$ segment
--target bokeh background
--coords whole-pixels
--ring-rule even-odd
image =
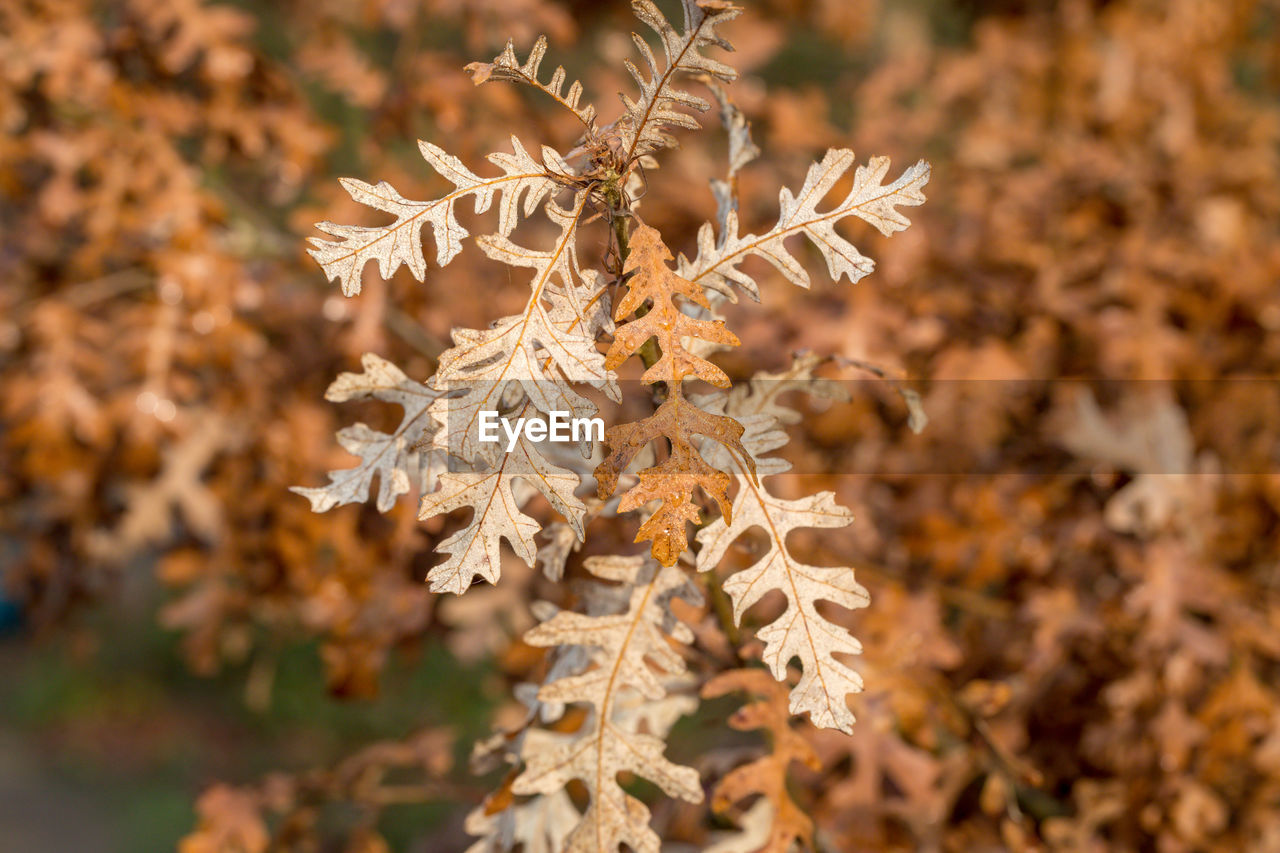
[[[740,177],[745,228],[773,221],[779,185],[793,186],[828,145],[934,164],[928,202],[893,239],[855,232],[879,268],[863,282],[797,290],[774,277],[764,288],[765,308],[735,306],[731,320],[744,342],[731,366],[777,368],[799,347],[873,363],[920,393],[931,424],[917,437],[892,386],[859,383],[852,403],[811,410],[789,450],[815,485],[836,490],[858,522],[804,547],[818,558],[854,562],[873,606],[843,619],[866,646],[855,736],[809,732],[824,766],[795,773],[795,795],[815,817],[822,850],[1280,851],[1280,4],[1272,0],[755,0],[728,31],[743,78],[731,88],[765,154]],[[492,783],[467,771],[468,746],[512,711],[508,688],[538,664],[517,637],[543,582],[510,566],[501,587],[438,600],[422,584],[441,525],[419,524],[404,502],[387,516],[351,505],[319,516],[287,488],[349,463],[331,439],[338,424],[395,414],[323,403],[327,382],[371,350],[425,379],[454,325],[481,326],[520,294],[503,271],[472,250],[422,283],[367,275],[362,296],[345,301],[303,252],[315,220],[364,221],[335,177],[389,180],[408,197],[429,197],[438,180],[416,154],[416,138],[433,139],[474,167],[515,132],[527,144],[572,145],[573,129],[530,92],[494,84],[474,89],[462,66],[492,57],[511,36],[522,53],[539,33],[610,117],[635,23],[622,3],[539,0],[0,0],[0,819],[0,850],[159,851],[213,852],[276,849],[445,851],[465,848],[462,818]],[[685,252],[715,203],[700,187],[725,168],[724,133],[712,121],[651,176],[644,216]],[[677,728],[670,754],[711,773],[757,740],[725,731],[723,701]],[[725,822],[667,806],[655,814],[674,851],[705,843]]]

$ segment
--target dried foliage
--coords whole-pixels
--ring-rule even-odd
[[[868,592],[855,581],[852,567],[815,567],[797,560],[787,543],[788,535],[798,528],[840,528],[852,523],[851,513],[836,504],[834,492],[824,491],[800,500],[785,500],[770,494],[757,478],[784,473],[792,466],[784,460],[763,455],[787,443],[783,424],[797,420],[798,414],[779,403],[777,397],[809,383],[821,359],[807,356],[780,374],[763,374],[716,401],[717,407],[739,422],[750,424],[743,443],[755,461],[750,467],[734,459],[724,460],[733,468],[738,487],[731,515],[727,512],[698,531],[697,567],[702,571],[714,570],[737,539],[754,526],[763,530],[768,540],[758,560],[725,580],[724,589],[733,600],[734,617],[740,624],[746,611],[774,590],[786,596],[789,606],[775,620],[755,632],[764,645],[762,658],[776,679],[785,680],[789,663],[798,658],[804,673],[791,692],[790,712],[809,714],[815,725],[851,732],[854,720],[845,696],[862,689],[862,679],[835,655],[860,654],[862,645],[842,627],[818,613],[817,600],[826,600],[853,610],[868,605]]]
[[[773,555],[731,579],[736,621],[771,589],[786,589],[794,608],[758,632],[773,677],[785,681],[790,658],[799,657],[804,673],[792,693],[791,711],[809,712],[815,725],[852,729],[846,694],[862,689],[860,679],[833,655],[859,652],[858,642],[816,612],[818,597],[856,608],[868,599],[847,568],[818,569],[793,559],[784,540],[795,527],[834,527],[850,521],[825,492],[805,501],[779,501],[760,491],[756,458],[779,445],[776,421],[787,414],[764,392],[711,411],[686,398],[686,378],[728,389],[730,376],[698,352],[740,343],[713,314],[714,284],[733,279],[759,294],[735,265],[751,253],[767,257],[799,283],[809,283],[800,263],[782,247],[788,235],[806,233],[824,257],[833,278],[861,278],[871,263],[835,233],[834,222],[856,213],[888,235],[908,225],[895,206],[920,204],[928,170],[923,161],[887,189],[885,157],[858,171],[848,197],[830,213],[815,208],[849,167],[853,153],[834,150],[812,169],[798,200],[783,190],[780,223],[763,237],[738,238],[734,206],[722,206],[721,241],[715,246],[704,227],[695,279],[668,268],[672,256],[658,230],[638,220],[630,188],[652,152],[677,144],[670,127],[699,127],[680,107],[706,111],[710,104],[677,87],[684,76],[733,80],[735,71],[699,53],[706,46],[731,47],[714,30],[741,11],[727,3],[684,0],[684,31],[677,31],[649,1],[637,0],[632,9],[662,40],[665,64],[636,36],[649,75],[626,65],[641,91],[613,124],[599,129],[577,83],[562,95],[563,68],[545,85],[537,77],[547,44],[541,39],[521,66],[511,43],[493,62],[468,65],[474,82],[513,81],[539,89],[576,116],[584,131],[567,158],[544,144],[541,165],[513,138],[514,155],[489,155],[504,174],[482,179],[435,145],[420,143],[424,158],[457,189],[431,203],[410,202],[387,184],[342,183],[355,200],[396,217],[384,227],[319,224],[334,240],[313,239],[311,254],[348,297],[358,294],[366,263],[375,260],[384,279],[404,263],[419,281],[426,279],[420,227],[431,222],[440,267],[456,258],[468,233],[454,216],[454,201],[471,194],[478,215],[502,192],[497,233],[476,240],[489,259],[534,270],[530,297],[521,312],[495,321],[485,330],[457,329],[426,385],[407,403],[403,374],[381,366],[379,378],[341,377],[326,396],[341,400],[361,392],[401,404],[406,414],[397,433],[366,438],[364,426],[341,434],[344,446],[365,460],[354,472],[336,474],[329,489],[300,489],[320,512],[365,490],[373,472],[382,477],[381,504],[410,489],[406,453],[428,447],[450,464],[436,485],[420,474],[421,520],[469,507],[471,521],[435,547],[449,558],[428,572],[432,592],[463,594],[477,577],[498,584],[503,538],[529,567],[536,563],[539,522],[521,507],[539,492],[581,541],[587,507],[576,495],[582,465],[557,466],[528,432],[513,434],[504,454],[482,434],[485,417],[551,422],[554,415],[580,418],[597,410],[574,386],[584,384],[618,399],[616,370],[634,354],[645,363],[641,384],[661,386],[652,415],[607,428],[603,459],[594,469],[600,500],[610,499],[631,463],[658,438],[667,448],[661,460],[639,471],[616,511],[647,509],[635,541],[649,540],[658,571],[639,558],[589,558],[587,571],[634,588],[627,608],[616,616],[561,613],[524,635],[530,646],[586,648],[585,673],[564,675],[539,689],[537,702],[591,706],[574,735],[523,732],[512,758],[523,767],[503,796],[557,796],[573,779],[584,783],[591,803],[575,826],[525,831],[521,822],[562,819],[573,811],[558,801],[549,813],[511,804],[507,823],[475,818],[474,830],[508,839],[556,839],[571,850],[657,850],[661,840],[649,827],[650,810],[619,787],[618,773],[635,773],[682,800],[701,801],[695,772],[662,758],[663,731],[655,733],[614,724],[624,686],[647,703],[662,703],[667,693],[651,666],[670,679],[684,674],[684,665],[653,625],[660,623],[686,644],[694,635],[663,607],[676,588],[690,588],[677,564],[688,547],[686,524],[704,525],[693,494],[699,489],[717,504],[721,517],[703,529],[699,568],[711,569],[745,528],[759,524],[771,530]],[[603,273],[579,259],[579,236],[589,213],[611,226]],[[546,251],[523,248],[511,239],[517,225],[543,205],[557,233]],[[746,160],[745,125],[723,91],[712,83],[735,144],[734,174]],[[801,387],[816,360],[788,374],[763,378]],[[606,290],[611,260],[625,291],[613,306]],[[765,434],[744,446],[745,415],[757,415]],[[696,442],[716,441],[726,459],[710,465]],[[654,712],[646,703],[622,715],[633,723]],[[564,573],[560,557],[543,561],[554,578]],[[730,502],[731,469],[740,479],[738,498]],[[596,341],[611,332],[614,338],[602,357]],[[786,467],[770,460],[771,474]]]
[[[391,654],[437,643],[513,685],[471,761],[491,795],[450,764],[452,735],[436,727],[311,770],[206,791],[184,851],[383,849],[387,805],[447,802],[432,850],[698,849],[1195,851],[1280,850],[1277,561],[1280,329],[1280,58],[1276,0],[890,4],[873,0],[662,3],[586,4],[545,0],[234,4],[197,0],[0,2],[0,541],[0,579],[36,631],[57,631],[83,607],[158,577],[168,599],[160,615],[199,672],[242,667],[250,705],[269,705],[280,647],[315,642],[333,694],[370,697]],[[609,421],[604,443],[480,442],[480,412],[518,419],[565,411]],[[807,288],[822,268],[840,286]]]
[[[635,313],[639,316],[617,328],[606,358],[605,366],[613,369],[653,340],[658,354],[642,375],[643,384],[665,383],[665,399],[653,414],[638,422],[613,426],[606,433],[606,456],[595,472],[601,499],[612,496],[620,476],[644,447],[659,437],[669,441],[669,453],[663,461],[639,472],[639,483],[623,495],[618,508],[623,511],[636,509],[656,499],[662,502],[640,528],[635,541],[652,540],[652,556],[665,566],[674,565],[687,546],[686,523],[699,524],[700,514],[692,498],[697,487],[715,500],[724,516],[730,515],[727,474],[708,465],[692,444],[694,434],[709,437],[722,444],[754,478],[754,464],[741,444],[743,425],[730,416],[709,414],[684,397],[684,379],[693,377],[722,388],[731,384],[723,370],[684,347],[685,338],[733,346],[740,342],[720,321],[699,319],[686,315],[676,297],[707,310],[711,306],[700,287],[668,270],[665,262],[672,258],[657,231],[642,224],[633,235],[624,272],[631,274],[627,292],[614,308],[616,321]]]
[[[585,784],[591,805],[562,839],[565,850],[613,850],[624,844],[637,851],[657,851],[661,841],[649,826],[649,808],[623,790],[617,776],[625,771],[654,782],[668,795],[699,803],[703,796],[696,771],[676,765],[663,757],[667,729],[693,704],[668,695],[668,684],[679,683],[686,670],[682,659],[666,637],[688,644],[693,634],[668,608],[676,596],[696,604],[701,597],[680,568],[655,565],[641,557],[593,558],[586,560],[584,567],[597,577],[621,583],[627,596],[624,613],[595,615],[561,611],[526,634],[524,640],[534,646],[585,650],[585,672],[563,673],[537,691],[538,702],[589,706],[586,718],[578,729],[568,735],[534,730],[525,734],[520,755],[524,766],[510,789],[517,795],[556,795],[574,778]]]
[[[722,673],[708,680],[701,689],[703,698],[713,698],[731,691],[745,691],[762,697],[742,708],[730,718],[729,725],[738,730],[767,729],[771,736],[770,751],[764,756],[735,769],[718,781],[712,800],[712,810],[722,814],[736,803],[758,793],[768,810],[768,820],[759,822],[768,830],[764,841],[753,837],[746,847],[768,853],[787,853],[796,841],[806,848],[813,845],[813,823],[791,797],[787,787],[789,764],[795,760],[815,770],[821,765],[812,747],[791,728],[785,688],[758,669],[741,669]],[[755,828],[754,809],[743,817],[743,836],[751,837]]]

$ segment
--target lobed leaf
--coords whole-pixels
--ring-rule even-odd
[[[575,472],[552,464],[522,437],[510,452],[502,454],[499,461],[481,471],[449,472],[440,475],[440,489],[422,498],[419,515],[422,520],[464,507],[473,508],[473,515],[467,525],[437,545],[436,551],[450,556],[446,562],[432,568],[428,574],[432,592],[464,593],[477,575],[496,584],[500,563],[499,540],[505,538],[522,561],[532,566],[538,553],[535,537],[542,525],[519,509],[528,497],[516,494],[516,484],[522,482],[542,493],[557,512],[566,518],[577,540],[583,539],[582,518],[586,506],[573,494],[581,479]],[[527,402],[520,415],[531,414],[532,405]]]
[[[599,497],[606,498],[616,490],[619,477],[638,453],[654,439],[666,438],[672,451],[665,460],[639,473],[639,484],[626,493],[618,506],[621,511],[633,510],[655,499],[662,503],[642,525],[635,541],[652,540],[651,553],[663,565],[673,565],[687,546],[686,522],[698,523],[701,514],[692,497],[696,487],[716,501],[726,516],[732,510],[727,498],[729,476],[707,464],[692,442],[695,434],[715,439],[749,470],[754,471],[754,463],[740,443],[744,427],[729,416],[703,411],[683,396],[683,380],[691,376],[725,388],[730,380],[719,368],[685,346],[685,339],[693,338],[726,345],[737,345],[738,340],[720,321],[695,318],[685,313],[676,298],[706,308],[708,303],[703,289],[672,272],[665,264],[672,257],[656,229],[641,224],[632,235],[624,272],[630,274],[627,292],[614,308],[615,321],[635,312],[637,317],[618,327],[604,365],[613,369],[654,339],[660,353],[641,377],[646,384],[664,382],[669,396],[653,415],[634,423],[616,425],[605,431],[606,456],[595,471]]]
[[[825,259],[831,279],[838,281],[845,275],[855,283],[874,269],[874,262],[836,231],[837,222],[852,215],[863,219],[887,236],[909,227],[910,221],[896,209],[900,206],[918,206],[926,200],[921,188],[929,181],[930,165],[921,159],[889,185],[882,184],[891,163],[887,157],[873,157],[867,165],[856,168],[851,188],[843,200],[828,211],[818,211],[817,206],[855,163],[852,150],[831,148],[820,162],[812,164],[797,195],[785,188],[780,193],[780,216],[775,226],[763,234],[738,235],[737,210],[726,208],[719,238],[711,224],[705,222],[698,232],[698,252],[692,261],[681,255],[677,269],[682,277],[729,296],[735,284],[753,299],[759,300],[759,288],[755,279],[737,267],[750,255],[765,259],[794,284],[808,289],[811,280],[803,264],[785,247],[787,238],[804,234]]]
[[[575,115],[587,129],[588,133],[594,132],[595,107],[590,104],[579,106],[583,89],[582,84],[576,80],[571,84],[567,93],[561,94],[566,75],[563,66],[557,66],[549,82],[545,84],[538,80],[539,69],[547,48],[547,38],[541,35],[535,43],[525,63],[521,65],[516,55],[513,42],[509,40],[503,51],[490,63],[473,62],[465,67],[476,85],[492,80],[505,80],[525,83],[544,92]]]
[[[582,276],[575,255],[578,222],[587,201],[587,193],[579,191],[569,211],[550,201],[547,215],[562,228],[554,245],[548,252],[525,249],[498,235],[480,242],[486,253],[513,266],[527,266],[535,270],[529,299],[522,313],[502,318],[486,330],[454,329],[454,346],[441,355],[431,386],[443,395],[432,404],[432,415],[444,426],[435,436],[435,446],[468,462],[496,458],[496,445],[484,445],[479,440],[480,412],[506,410],[510,393],[522,394],[541,412],[566,411],[573,417],[589,417],[596,407],[571,387],[571,383],[585,383],[604,390],[616,400],[617,392],[612,375],[595,346],[595,332],[603,323],[593,314],[603,302],[603,283],[598,276]]]
[[[733,602],[735,620],[740,623],[744,612],[775,589],[788,599],[784,613],[756,633],[764,645],[763,659],[777,680],[785,680],[791,659],[800,660],[803,674],[789,696],[791,713],[809,713],[814,725],[851,731],[854,718],[845,700],[848,693],[862,691],[861,677],[835,655],[860,654],[862,645],[844,629],[826,619],[816,609],[817,600],[827,600],[853,610],[866,606],[870,598],[849,567],[816,567],[799,561],[785,542],[790,531],[803,528],[837,529],[852,523],[850,511],[837,505],[832,492],[823,492],[795,501],[772,496],[732,455],[718,450],[712,461],[734,466],[738,487],[731,514],[726,514],[698,532],[699,551],[695,561],[700,572],[714,569],[736,539],[754,526],[763,530],[768,538],[766,549],[752,565],[730,576],[723,585]],[[777,394],[789,387],[784,384],[777,392],[720,397],[725,410],[748,423],[744,444],[755,453],[768,452],[786,441],[777,424],[786,419],[788,410],[777,402]],[[759,385],[799,382],[811,377],[816,358],[798,361],[788,372],[762,376]],[[764,475],[782,473],[790,467],[783,459],[757,459]]]
[[[543,163],[536,161],[513,135],[511,154],[491,153],[487,159],[502,170],[502,175],[485,178],[472,173],[461,161],[430,142],[418,142],[423,157],[439,174],[455,185],[455,190],[440,198],[424,202],[407,199],[386,182],[372,185],[349,177],[340,182],[355,201],[396,217],[392,224],[380,226],[353,226],[324,221],[315,227],[336,239],[310,238],[308,253],[319,263],[329,279],[339,281],[344,295],[353,296],[360,292],[362,271],[368,262],[377,260],[380,276],[387,279],[403,264],[419,282],[425,280],[426,262],[422,246],[422,227],[430,223],[437,248],[437,264],[445,267],[462,249],[462,240],[470,234],[456,219],[455,204],[464,197],[473,197],[475,213],[487,212],[495,197],[499,197],[499,234],[511,234],[522,215],[528,217],[559,184],[554,174],[570,174],[569,167],[552,148],[542,147]]]
[[[615,124],[628,162],[657,150],[676,146],[676,141],[666,128],[675,127],[696,129],[700,126],[694,118],[679,109],[688,107],[701,112],[709,108],[707,101],[675,87],[676,74],[705,75],[725,81],[735,80],[737,73],[732,67],[703,55],[700,50],[711,45],[732,51],[732,46],[715,32],[716,27],[737,17],[741,8],[718,0],[682,0],[683,32],[677,31],[651,0],[632,0],[633,13],[659,36],[666,62],[661,65],[644,39],[633,33],[633,38],[648,73],[648,78],[633,62],[627,61],[625,66],[641,90],[636,101],[623,93],[624,113]]]
[[[290,490],[309,498],[313,512],[324,512],[336,506],[367,501],[374,477],[380,480],[376,504],[380,513],[389,511],[399,496],[410,491],[412,482],[417,481],[422,492],[430,490],[440,454],[421,449],[424,440],[436,427],[427,410],[440,393],[409,378],[396,366],[371,352],[362,357],[362,373],[341,373],[327,390],[324,397],[332,402],[366,399],[376,399],[400,405],[404,412],[401,422],[391,433],[381,433],[361,423],[341,429],[337,435],[340,446],[362,460],[356,467],[330,472],[328,485],[312,488],[295,486]]]
[[[628,594],[624,613],[594,615],[561,611],[526,634],[525,641],[537,647],[584,647],[590,651],[590,669],[547,683],[538,693],[540,701],[586,704],[592,711],[579,730],[566,734],[537,730],[528,732],[522,753],[526,766],[511,788],[516,795],[553,794],[575,779],[584,783],[590,796],[590,805],[564,842],[565,851],[616,851],[623,843],[639,853],[657,853],[661,841],[649,826],[649,808],[622,789],[617,777],[622,772],[634,773],[653,782],[671,796],[698,803],[703,795],[696,770],[674,764],[663,756],[665,734],[678,715],[687,711],[690,703],[667,693],[667,683],[684,675],[685,665],[668,638],[684,643],[692,641],[692,632],[670,612],[670,602],[675,596],[699,604],[702,596],[678,568],[662,567],[642,557],[592,557],[584,564],[595,576],[624,583]]]
[[[790,795],[787,786],[788,767],[794,760],[815,771],[821,766],[813,747],[791,728],[787,702],[787,690],[761,669],[740,669],[720,673],[705,684],[701,692],[702,698],[715,698],[738,690],[759,698],[740,708],[729,720],[730,727],[742,731],[765,729],[770,733],[770,748],[762,757],[736,768],[724,776],[716,786],[712,800],[712,809],[722,815],[735,803],[758,794],[769,804],[768,823],[757,832],[756,843],[741,848],[760,853],[788,853],[797,841],[803,850],[811,848],[813,843],[813,823]],[[758,829],[743,819],[744,829]]]

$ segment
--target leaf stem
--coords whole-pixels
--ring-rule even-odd
[[[614,207],[611,210],[613,231],[617,252],[620,272],[624,267],[629,254],[629,233],[627,212]],[[656,364],[661,356],[656,340],[651,338],[636,351],[646,370]],[[606,189],[605,198],[614,206],[620,199],[616,190]],[[635,312],[636,317],[642,317],[650,311],[650,305],[640,305]]]
[[[728,596],[724,590],[721,579],[714,568],[705,573],[709,599],[721,628],[724,632],[735,657],[741,664],[741,635],[733,615],[732,606]]]

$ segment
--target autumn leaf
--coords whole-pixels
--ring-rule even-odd
[[[436,546],[436,552],[450,555],[446,562],[431,569],[428,575],[432,592],[464,593],[476,575],[496,584],[500,564],[499,541],[505,538],[524,562],[532,567],[538,552],[534,538],[542,526],[536,520],[522,513],[520,508],[528,499],[528,490],[537,489],[565,517],[576,540],[583,538],[582,518],[586,506],[573,494],[581,479],[575,472],[551,463],[525,438],[521,437],[514,448],[490,466],[480,471],[447,472],[440,475],[440,489],[423,496],[418,518],[425,519],[464,507],[474,511],[468,524]],[[531,415],[533,406],[527,403],[517,417]],[[524,483],[524,494],[516,495],[519,483]]]
[[[338,441],[344,449],[362,460],[355,468],[329,472],[329,485],[318,487],[291,487],[291,491],[307,497],[314,512],[324,512],[336,506],[368,500],[374,477],[380,480],[376,504],[380,513],[389,511],[399,496],[410,491],[412,482],[418,483],[420,492],[432,490],[440,454],[422,448],[437,427],[429,415],[428,407],[440,393],[409,378],[397,367],[371,352],[362,357],[362,373],[342,373],[327,389],[325,397],[332,402],[373,399],[400,405],[404,411],[400,424],[390,433],[379,432],[360,422],[338,432]]]
[[[734,284],[758,301],[760,288],[754,278],[737,267],[743,260],[754,255],[767,260],[792,283],[807,289],[811,280],[802,263],[786,247],[787,238],[804,234],[825,259],[831,279],[838,281],[846,274],[854,284],[874,269],[874,262],[836,231],[836,223],[852,215],[862,219],[887,236],[904,229],[911,223],[896,207],[921,205],[926,199],[921,190],[930,177],[930,165],[921,159],[888,186],[882,184],[890,165],[888,157],[873,157],[867,166],[857,167],[849,193],[835,207],[823,212],[816,208],[855,163],[854,153],[847,149],[830,149],[820,162],[812,164],[797,195],[784,188],[780,195],[781,211],[777,223],[766,233],[739,236],[737,210],[726,209],[718,238],[711,223],[705,223],[698,232],[698,252],[691,261],[682,255],[677,268],[682,277],[730,296]]]
[[[701,571],[713,571],[736,539],[755,526],[767,535],[766,549],[753,564],[727,578],[723,586],[733,601],[734,618],[740,623],[745,612],[772,590],[780,591],[787,599],[787,608],[777,619],[756,632],[765,645],[763,659],[777,680],[786,680],[788,664],[794,657],[800,660],[803,674],[791,693],[790,712],[809,713],[814,725],[851,731],[854,719],[845,699],[848,693],[862,691],[862,678],[835,655],[859,654],[862,644],[817,611],[817,601],[826,600],[851,609],[867,606],[867,591],[855,581],[852,568],[811,566],[794,557],[787,543],[788,533],[801,528],[835,529],[852,523],[851,513],[836,504],[833,492],[822,492],[796,501],[774,497],[736,457],[719,449],[713,450],[715,462],[733,467],[738,486],[731,515],[725,514],[698,532],[697,568]],[[784,459],[760,456],[786,442],[779,426],[795,414],[777,401],[778,394],[812,378],[818,358],[801,359],[781,374],[763,374],[751,383],[760,393],[720,396],[725,411],[749,424],[744,443],[756,458],[761,478],[787,471],[790,466]]]
[[[570,386],[580,382],[602,389],[616,400],[617,392],[611,372],[595,345],[595,335],[608,321],[595,315],[604,285],[598,276],[584,274],[575,258],[578,223],[587,202],[587,193],[579,192],[568,211],[549,202],[547,215],[561,228],[554,244],[548,251],[523,249],[500,235],[480,242],[487,255],[513,266],[527,266],[534,270],[529,299],[522,313],[499,319],[486,330],[454,329],[454,346],[442,354],[431,385],[442,393],[430,411],[444,427],[435,435],[435,446],[470,463],[482,456],[491,462],[497,454],[496,445],[483,446],[479,440],[480,412],[506,410],[509,391],[513,386],[541,412],[563,411],[575,418],[591,416],[596,407]]]
[[[666,681],[684,674],[686,664],[670,642],[690,643],[693,633],[669,611],[674,596],[696,603],[701,597],[680,569],[658,565],[641,557],[595,557],[587,559],[586,568],[598,577],[623,584],[628,596],[623,613],[592,615],[562,611],[526,634],[525,641],[535,646],[585,647],[589,652],[590,669],[547,683],[537,694],[541,701],[588,705],[591,714],[579,730],[566,734],[537,730],[529,732],[522,753],[526,766],[512,788],[517,795],[552,794],[576,779],[585,784],[592,802],[566,840],[565,851],[615,851],[623,843],[639,853],[658,853],[659,838],[648,825],[649,809],[620,786],[617,774],[629,771],[654,782],[669,795],[697,803],[703,796],[696,771],[673,764],[663,756],[665,732],[674,718],[643,733],[637,730],[639,718],[655,721],[652,716],[638,717],[629,697],[641,697],[644,714],[651,715],[667,696]]]
[[[741,731],[764,729],[771,734],[768,750],[762,757],[734,769],[717,783],[712,800],[712,809],[722,815],[734,804],[757,794],[770,804],[769,828],[762,842],[742,849],[764,853],[788,853],[797,841],[804,850],[812,847],[813,823],[792,798],[787,787],[788,767],[794,760],[816,771],[820,766],[817,755],[807,741],[791,728],[786,689],[761,669],[740,669],[721,673],[707,682],[700,691],[703,698],[715,698],[736,691],[743,691],[759,698],[738,710],[729,720],[730,726]]]
[[[675,76],[704,74],[726,81],[734,80],[738,74],[732,67],[703,55],[701,49],[711,46],[731,50],[730,45],[715,32],[716,27],[737,17],[742,8],[716,0],[682,0],[683,32],[677,31],[651,0],[633,0],[632,8],[637,17],[659,36],[666,62],[661,65],[644,39],[633,33],[633,38],[648,73],[648,77],[629,60],[625,66],[641,90],[638,100],[622,94],[625,111],[614,127],[622,142],[627,161],[663,148],[675,147],[676,141],[667,129],[673,127],[698,129],[698,122],[679,108],[691,108],[700,112],[709,109],[707,101],[675,87]]]
[[[509,40],[503,51],[490,63],[473,62],[465,67],[476,86],[491,80],[506,80],[524,83],[544,92],[572,113],[584,126],[589,134],[594,133],[595,106],[588,104],[584,106],[579,105],[583,89],[582,84],[575,80],[570,86],[568,91],[561,94],[566,75],[563,66],[557,66],[549,82],[544,84],[538,80],[539,69],[547,48],[547,38],[541,35],[535,43],[525,63],[521,65],[515,53],[514,44]]]
[[[729,475],[708,465],[693,443],[693,435],[707,436],[722,444],[749,471],[754,471],[754,463],[740,443],[744,428],[731,417],[703,411],[684,397],[683,381],[690,376],[726,388],[730,381],[720,368],[685,347],[684,338],[695,338],[714,343],[737,345],[738,339],[719,322],[695,318],[683,312],[677,298],[705,308],[708,304],[702,289],[671,271],[665,264],[671,257],[657,230],[643,224],[633,233],[624,272],[631,274],[626,293],[613,309],[616,322],[635,312],[638,317],[619,326],[605,360],[605,366],[613,370],[650,340],[655,340],[660,354],[641,376],[645,384],[664,382],[668,396],[653,415],[637,422],[612,426],[606,432],[607,455],[595,471],[600,498],[608,498],[616,489],[619,477],[639,451],[655,439],[666,438],[670,444],[669,457],[639,473],[640,483],[623,496],[619,508],[625,512],[657,499],[662,504],[641,526],[635,541],[652,540],[651,554],[664,565],[673,565],[687,546],[686,522],[698,523],[701,514],[693,501],[693,490],[700,487],[728,516],[731,510],[727,494]]]
[[[430,142],[419,141],[420,151],[428,163],[456,189],[436,200],[421,202],[407,199],[386,182],[373,185],[347,177],[340,182],[355,201],[395,217],[395,222],[384,226],[353,226],[324,221],[316,227],[337,240],[311,238],[308,253],[319,263],[330,280],[338,280],[346,296],[360,294],[362,270],[369,261],[377,261],[380,275],[387,280],[402,265],[407,266],[416,279],[424,282],[426,266],[421,233],[423,225],[430,223],[437,247],[437,263],[444,267],[459,253],[469,232],[456,220],[455,203],[472,196],[476,213],[488,211],[495,197],[499,197],[499,233],[505,236],[513,231],[521,215],[528,217],[558,184],[552,173],[569,174],[570,169],[553,149],[543,147],[543,163],[536,162],[515,136],[511,138],[513,153],[491,153],[487,159],[502,170],[502,175],[484,178],[468,170],[462,161]]]
[[[179,441],[164,450],[161,473],[147,484],[133,484],[127,489],[127,509],[113,529],[91,531],[86,548],[93,557],[108,563],[120,563],[147,545],[159,545],[171,538],[173,511],[177,510],[188,531],[211,545],[224,536],[225,528],[223,507],[202,480],[203,472],[219,454],[241,442],[244,436],[230,423],[215,413],[194,412],[195,428]]]

